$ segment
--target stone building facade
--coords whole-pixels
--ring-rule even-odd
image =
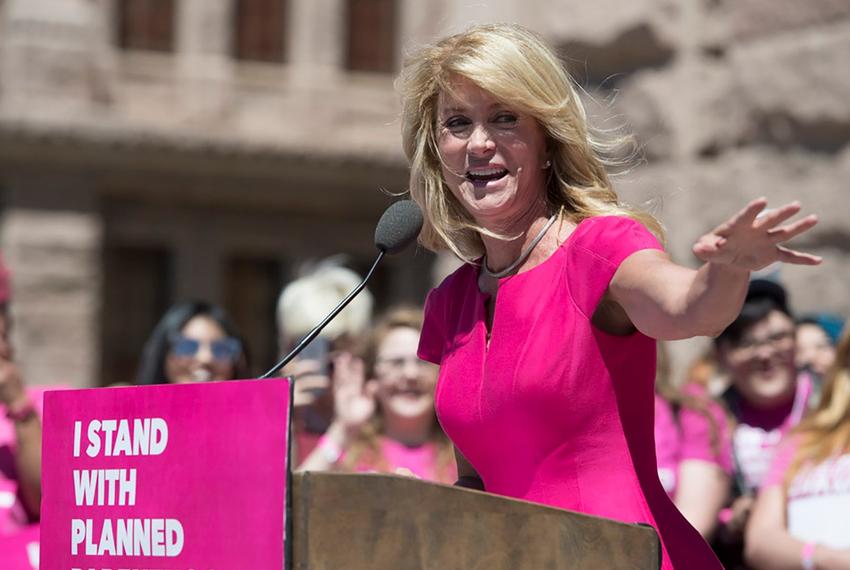
[[[765,194],[774,205],[795,197],[822,217],[821,225],[800,245],[827,258],[822,268],[782,268],[798,309],[850,312],[850,299],[842,287],[850,273],[850,229],[842,202],[850,172],[850,0],[599,0],[581,3],[552,0],[417,1],[413,0],[0,0],[0,246],[14,273],[15,336],[24,372],[30,383],[87,386],[130,380],[142,343],[162,310],[175,300],[199,296],[226,305],[248,337],[259,372],[274,356],[273,304],[280,286],[306,260],[344,252],[353,266],[364,269],[373,258],[372,231],[380,212],[406,184],[406,165],[400,149],[398,106],[392,83],[404,51],[477,21],[516,21],[537,30],[557,46],[587,93],[592,119],[604,128],[612,116],[627,123],[642,145],[646,160],[616,181],[626,201],[648,204],[667,225],[670,251],[679,262],[694,263],[689,251],[694,239],[750,199]],[[424,251],[389,258],[372,287],[381,304],[421,300],[441,264]],[[701,346],[698,342],[675,349],[680,363]]]

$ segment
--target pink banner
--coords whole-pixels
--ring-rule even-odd
[[[41,521],[41,570],[143,568],[164,568],[175,570],[283,569],[289,386],[286,380],[251,380],[210,383],[80,390],[52,392],[45,396],[43,455],[43,495]]]

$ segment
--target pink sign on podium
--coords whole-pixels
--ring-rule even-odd
[[[283,569],[288,433],[289,383],[283,379],[79,390],[50,392],[45,396],[40,565],[42,570],[145,568],[196,570]]]

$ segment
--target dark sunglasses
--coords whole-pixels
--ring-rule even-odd
[[[236,338],[229,337],[208,342],[213,359],[220,361],[235,361],[239,356],[241,352],[241,343]],[[171,338],[171,349],[173,354],[178,357],[195,357],[204,342],[177,334]]]

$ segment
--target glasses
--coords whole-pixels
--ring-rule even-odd
[[[380,365],[393,372],[398,372],[404,370],[407,365],[411,364],[416,367],[421,368],[426,368],[432,365],[428,362],[414,356],[404,357],[380,358],[376,359],[376,365]]]
[[[235,361],[241,352],[241,343],[236,338],[228,337],[211,341],[201,341],[180,335],[174,335],[171,339],[171,349],[173,354],[178,357],[195,357],[199,351],[202,345],[208,345],[211,353],[214,360],[221,361]]]
[[[790,344],[794,337],[794,330],[777,331],[763,339],[743,338],[735,345],[734,350],[738,352],[750,354],[763,347],[768,346],[775,349],[781,345]]]

